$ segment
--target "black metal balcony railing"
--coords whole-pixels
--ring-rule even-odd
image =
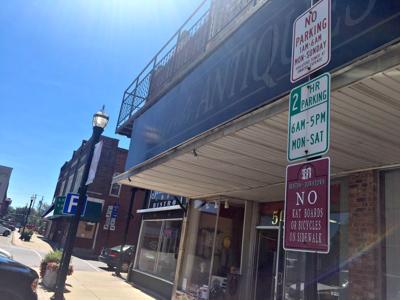
[[[181,27],[160,50],[127,88],[124,93],[117,125],[117,130],[127,122],[131,116],[138,112],[148,100],[155,97],[183,71],[197,58],[206,51],[206,47],[209,41],[213,39],[237,17],[249,8],[261,2],[265,2],[268,0],[204,0],[200,5],[186,21]],[[125,132],[121,131],[119,133],[123,134]]]

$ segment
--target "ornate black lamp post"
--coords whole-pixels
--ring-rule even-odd
[[[64,300],[64,291],[66,279],[71,258],[76,236],[77,231],[81,215],[83,211],[88,186],[86,184],[93,156],[95,146],[98,142],[102,133],[107,125],[109,118],[105,112],[103,106],[102,110],[94,114],[92,123],[93,127],[93,132],[89,141],[90,145],[89,155],[87,159],[79,189],[79,199],[76,213],[73,217],[70,224],[61,262],[57,277],[56,289],[52,299],[57,300]]]

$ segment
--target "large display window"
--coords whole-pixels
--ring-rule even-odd
[[[182,296],[182,299],[194,299],[198,300],[215,299],[236,299],[237,297],[241,271],[242,253],[242,244],[244,224],[245,202],[223,201],[210,202],[197,200],[191,204],[188,218],[189,222],[187,232],[187,237],[182,267],[178,284],[178,295]]]
[[[382,289],[383,294],[381,298],[390,299],[400,299],[400,258],[399,260],[400,247],[400,170],[384,172],[382,180],[384,183],[384,187],[383,191],[384,195],[384,224],[383,245],[382,254],[384,258],[384,263],[381,267],[383,272],[383,277],[384,285]]]
[[[182,222],[181,219],[173,219],[169,220],[143,220],[140,234],[139,243],[135,265],[135,269],[168,281],[172,283],[174,279],[178,254],[180,237],[181,226]]]

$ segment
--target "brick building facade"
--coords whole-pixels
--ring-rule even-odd
[[[127,156],[127,150],[118,147],[119,140],[103,136],[100,139],[103,143],[96,176],[93,183],[89,185],[87,194],[90,201],[94,201],[101,204],[101,213],[96,222],[91,222],[81,221],[79,225],[75,245],[75,251],[84,254],[99,254],[103,247],[120,245],[123,241],[123,236],[129,212],[128,211],[132,193],[132,188],[125,186],[121,186],[117,184],[112,185],[112,180],[114,176],[123,172],[125,163]],[[90,142],[83,140],[81,145],[77,150],[73,152],[72,158],[61,167],[60,173],[54,195],[55,197],[64,196],[71,192],[77,194],[86,160]],[[61,248],[65,242],[69,224],[69,219],[64,216],[51,216],[51,228],[48,233],[48,238],[54,242]],[[138,190],[135,194],[132,212],[133,218],[131,219],[127,243],[132,244],[137,244],[138,233],[140,226],[140,215],[136,214],[136,210],[143,206],[144,200],[146,194],[144,190]],[[108,226],[106,213],[109,206],[114,206],[119,205],[115,226]]]

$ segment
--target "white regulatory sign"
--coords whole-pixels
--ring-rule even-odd
[[[300,16],[295,21],[293,27],[292,55],[291,64],[291,82],[295,82],[303,78],[327,65],[330,61],[331,55],[331,0],[321,0]]]
[[[290,94],[289,106],[288,131],[288,160],[291,161],[307,158],[324,154],[329,150],[329,144],[330,104],[330,86],[331,78],[329,73],[325,73],[320,76],[293,89]]]

